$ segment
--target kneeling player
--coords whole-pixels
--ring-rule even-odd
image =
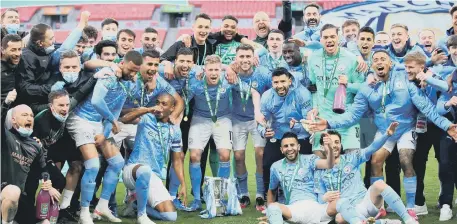
[[[131,123],[139,118],[138,128],[133,150],[123,171],[123,180],[126,187],[130,190],[135,190],[137,199],[137,211],[138,223],[143,224],[152,224],[153,222],[147,217],[146,213],[154,218],[167,221],[176,221],[177,215],[170,195],[164,186],[161,179],[166,179],[166,167],[168,163],[169,150],[173,151],[173,166],[177,175],[181,185],[180,194],[183,198],[182,202],[186,202],[186,186],[184,180],[182,162],[180,158],[181,148],[181,131],[177,127],[170,123],[169,117],[174,109],[175,101],[172,95],[165,93],[158,97],[156,106],[149,108],[140,108],[123,116],[121,120],[124,123]]]
[[[360,150],[356,150],[351,153],[340,155],[341,149],[341,138],[339,133],[335,131],[328,131],[332,144],[332,149],[334,157],[334,165],[332,169],[324,170],[317,172],[315,177],[319,185],[319,189],[318,193],[322,194],[328,192],[338,193],[339,197],[337,204],[337,210],[340,214],[337,215],[336,220],[339,223],[363,223],[370,217],[376,217],[385,200],[388,205],[398,214],[405,223],[417,223],[415,217],[409,215],[405,206],[396,192],[382,180],[377,181],[367,190],[364,185],[359,167],[370,158],[373,153],[380,149],[395,131],[398,123],[394,121],[389,127],[384,135],[375,139],[373,143],[368,147]],[[380,220],[376,223],[402,223],[398,220]]]
[[[271,166],[270,183],[267,198],[268,207],[267,212],[268,219],[270,224],[283,223],[283,217],[289,222],[307,224],[312,224],[331,221],[331,216],[336,215],[335,202],[331,204],[319,204],[317,200],[317,196],[314,191],[314,171],[317,169],[327,169],[333,166],[334,159],[332,150],[329,150],[329,155],[326,160],[321,159],[315,155],[299,155],[300,146],[296,134],[289,132],[285,133],[281,141],[281,152],[284,154],[285,158],[276,162]],[[276,192],[279,185],[283,189],[286,201],[285,205],[275,202]]]

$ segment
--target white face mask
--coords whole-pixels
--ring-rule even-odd
[[[8,34],[17,34],[18,31],[20,26],[19,24],[7,24],[5,28],[7,30]]]
[[[103,33],[103,35],[102,39],[105,40],[110,40],[116,42],[117,37],[117,33],[113,32],[105,32],[107,33]]]
[[[45,50],[46,54],[49,54],[55,50],[55,47],[53,43],[52,45],[46,48]]]
[[[66,116],[63,116],[57,113],[52,110],[52,113],[55,118],[60,122],[62,123],[65,122],[68,117],[69,113],[68,115],[68,112]]]
[[[16,129],[21,136],[24,137],[28,137],[32,134],[33,130],[32,129],[28,129],[23,127],[18,127],[20,128],[16,128]]]
[[[79,72],[63,72],[62,75],[63,79],[68,83],[72,83],[76,81],[77,80],[79,76]]]

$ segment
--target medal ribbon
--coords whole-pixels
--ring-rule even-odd
[[[208,85],[206,79],[206,77],[204,77],[204,91],[206,99],[210,112],[212,121],[215,123],[216,123],[217,119],[217,114],[220,98],[222,82],[221,79],[219,79],[217,89],[217,91],[216,100],[214,113],[212,109],[211,100],[208,91]]]
[[[324,97],[325,99],[327,95],[331,85],[331,83],[335,75],[337,66],[339,61],[340,54],[340,50],[338,50],[334,64],[331,70],[331,76],[328,80],[327,77],[328,77],[326,73],[327,59],[326,53],[324,49],[323,50],[323,55],[322,62],[324,81]]]
[[[295,179],[297,173],[301,166],[300,155],[297,155],[298,157],[296,166],[294,170],[292,178],[290,181],[289,185],[287,185],[285,179],[285,175],[282,176],[283,188],[286,201],[286,204],[289,204],[290,200],[291,192],[293,183]],[[285,173],[287,170],[287,163],[285,158],[284,157],[282,165],[282,169],[283,169]]]
[[[241,101],[243,108],[243,110],[244,112],[247,104],[247,102],[251,94],[251,91],[250,91],[252,87],[252,80],[249,81],[249,87],[246,91],[246,95],[243,94],[245,93],[242,87],[242,82],[240,77],[238,77],[238,82],[240,91],[240,95]]]
[[[341,191],[341,178],[344,167],[344,158],[342,157],[340,157],[340,167],[342,167],[338,169],[337,186],[337,191]],[[335,191],[333,182],[333,178],[331,172],[332,174],[332,169],[330,169],[327,176],[329,180],[331,189],[333,191]]]

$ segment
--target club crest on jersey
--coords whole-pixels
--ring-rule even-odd
[[[255,88],[259,87],[258,86],[258,83],[255,81],[252,82],[252,87]]]
[[[350,165],[348,165],[344,167],[343,171],[345,174],[349,174],[351,171],[352,170]]]
[[[226,91],[226,88],[221,88],[221,90],[220,90],[223,95]]]

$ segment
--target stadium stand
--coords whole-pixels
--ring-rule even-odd
[[[260,11],[264,11],[272,18],[276,17],[276,2],[274,1],[261,2],[259,5],[259,1],[216,1],[212,2],[208,1],[201,2],[201,12],[206,13],[211,17],[217,19],[223,18],[224,16],[229,14],[234,16],[238,18],[252,18],[256,12]]]
[[[149,4],[131,4],[127,7],[125,7],[125,4],[88,4],[83,6],[79,9],[82,11],[98,12],[91,15],[91,20],[102,20],[106,18],[114,18],[118,20],[146,20],[151,19],[154,11],[157,5]]]
[[[19,13],[19,16],[20,22],[28,22],[36,12],[37,10],[41,8],[42,7],[18,7],[17,9]],[[1,9],[1,13],[2,13],[7,9],[3,8]]]

